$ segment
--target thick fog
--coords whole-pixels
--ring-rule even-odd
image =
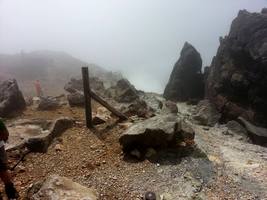
[[[232,21],[240,9],[259,12],[262,8],[267,6],[267,0],[139,0],[47,0],[43,1],[33,0],[0,0],[0,53],[9,54],[19,53],[22,49],[26,52],[37,50],[53,50],[66,52],[82,60],[100,65],[109,70],[120,71],[139,89],[162,92],[174,64],[179,57],[180,50],[186,40],[194,45],[201,54],[203,61],[203,66],[210,64],[212,58],[216,53],[219,43],[219,37],[227,34]]]

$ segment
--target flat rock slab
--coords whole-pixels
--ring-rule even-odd
[[[158,115],[148,119],[135,124],[132,126],[122,134],[119,140],[122,146],[124,151],[128,151],[136,148],[149,147],[165,147],[170,145],[175,139],[175,135],[178,131],[179,127],[178,122],[179,124],[179,119],[174,115]]]
[[[45,153],[52,142],[54,138],[61,136],[62,133],[69,128],[71,128],[73,124],[73,119],[65,117],[63,117],[54,121],[51,127],[50,131],[44,134],[29,138],[26,142],[26,146],[30,151],[34,152],[38,152]]]
[[[51,175],[53,176],[48,177],[42,184],[34,185],[32,188],[32,192],[28,192],[28,198],[34,200],[42,200],[46,199],[53,200],[97,200],[97,195],[96,191],[90,188],[85,187],[75,182],[74,182],[70,179],[56,175]],[[38,185],[39,185],[40,188],[38,188]]]
[[[32,137],[35,137],[41,135],[46,134],[50,132],[50,128],[52,124],[52,121],[46,120],[18,120],[13,123],[8,125],[8,129],[10,134],[8,142],[5,146],[6,150],[11,150],[20,146],[23,146],[28,139]]]
[[[73,119],[69,118],[62,117],[55,120],[56,121],[44,120],[20,120],[9,125],[8,128],[10,132],[10,138],[9,142],[6,146],[6,150],[9,151],[26,147],[31,151],[36,152],[42,152],[42,153],[46,152],[53,139],[60,136],[66,129],[72,127],[73,123]]]

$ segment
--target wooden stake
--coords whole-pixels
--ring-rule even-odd
[[[84,92],[85,104],[85,108],[86,124],[87,128],[91,128],[93,127],[92,118],[92,114],[91,101],[91,97],[89,92],[87,91],[90,91],[89,74],[89,72],[88,67],[82,67],[82,72],[83,84]]]

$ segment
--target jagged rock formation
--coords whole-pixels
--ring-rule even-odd
[[[194,47],[190,44],[186,42],[181,52],[181,55],[179,59],[176,63],[171,74],[169,81],[164,91],[164,96],[167,100],[178,101],[186,101],[190,99],[198,99],[203,97],[204,93],[204,87],[203,76],[201,72],[202,60],[200,55]]]
[[[26,104],[22,93],[19,89],[17,82],[14,78],[13,80],[7,80],[0,83],[0,117],[5,117],[9,115],[13,112],[24,109],[26,106]]]
[[[217,109],[222,113],[224,120],[235,119],[239,116],[241,116],[253,123],[266,126],[267,122],[267,97],[266,93],[267,89],[267,15],[264,9],[261,13],[250,13],[245,10],[241,10],[236,18],[232,23],[229,35],[222,39],[220,39],[220,45],[217,54],[214,58],[210,68],[206,86],[206,96],[215,104]]]

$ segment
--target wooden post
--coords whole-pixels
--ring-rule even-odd
[[[85,108],[86,124],[87,128],[91,128],[93,127],[92,120],[92,116],[91,101],[91,97],[89,92],[87,91],[90,91],[89,74],[89,72],[88,67],[82,67],[82,73],[83,83],[84,93],[85,103]]]

